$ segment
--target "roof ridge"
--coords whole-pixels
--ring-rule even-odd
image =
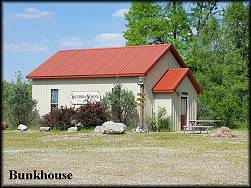
[[[74,51],[89,50],[95,50],[110,49],[114,49],[127,48],[142,47],[146,47],[161,46],[169,46],[172,44],[168,44],[166,43],[164,44],[158,44],[146,45],[130,46],[113,47],[107,47],[97,48],[99,47],[93,48],[86,48],[76,49],[72,49],[58,50],[58,52],[67,51]]]

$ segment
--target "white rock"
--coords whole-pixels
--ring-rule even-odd
[[[19,124],[18,129],[18,130],[25,131],[29,128],[28,127],[22,124]]]
[[[99,133],[104,133],[102,126],[96,126],[94,130],[94,132]]]
[[[147,132],[145,129],[138,127],[137,127],[135,131],[137,133],[142,133]]]
[[[108,122],[103,123],[102,127],[103,131],[103,133],[110,134],[120,134],[125,132],[126,128],[126,126],[122,123],[117,123],[110,121],[106,121]]]
[[[84,126],[80,123],[78,123],[74,126],[77,127],[82,127]]]
[[[68,127],[68,132],[77,132],[78,128],[76,127],[70,127],[69,129]]]
[[[40,127],[40,131],[49,131],[50,129],[50,127]]]

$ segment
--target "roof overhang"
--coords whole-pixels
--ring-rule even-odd
[[[152,92],[155,93],[171,93],[176,92],[176,90],[180,84],[184,79],[187,76],[191,82],[196,91],[198,95],[202,93],[202,88],[195,78],[192,74],[190,70],[187,68],[177,68],[173,69],[168,69],[160,79],[155,85],[152,89]]]

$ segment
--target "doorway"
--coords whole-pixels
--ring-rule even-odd
[[[182,127],[187,125],[187,97],[181,97],[181,130],[185,129]]]

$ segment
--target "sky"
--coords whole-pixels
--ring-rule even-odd
[[[25,76],[35,68],[42,63],[59,50],[69,49],[108,47],[125,46],[125,41],[123,37],[123,32],[126,28],[126,21],[123,15],[130,9],[130,2],[106,2],[104,3],[100,2],[90,3],[92,2],[78,3],[29,3],[5,2],[3,6],[3,64],[2,79],[9,81],[15,80],[15,72],[20,71]]]

